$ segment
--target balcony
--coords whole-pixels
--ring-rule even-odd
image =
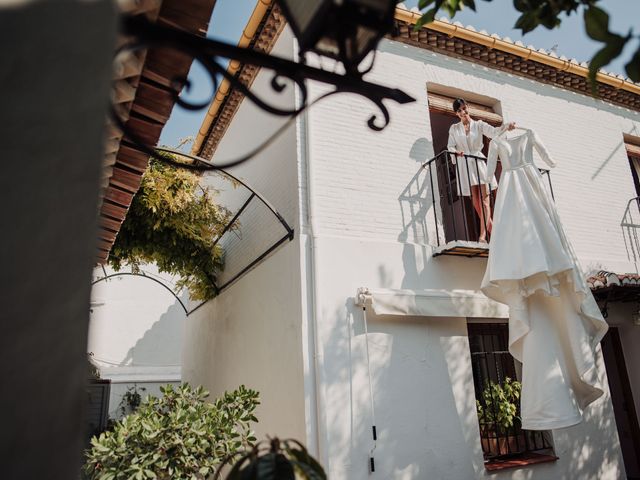
[[[497,189],[490,190],[488,204],[484,203],[478,198],[476,209],[472,196],[461,195],[461,185],[456,166],[455,155],[447,151],[443,151],[423,164],[421,169],[425,174],[422,191],[432,198],[426,198],[434,207],[432,216],[429,220],[432,224],[429,229],[434,231],[435,241],[429,242],[436,245],[432,256],[448,255],[470,257],[488,257],[489,243],[479,241],[481,233],[487,229],[494,207]],[[479,176],[481,162],[487,162],[484,158],[471,155],[463,155],[468,163],[467,176],[472,169]],[[542,176],[547,178],[545,183],[553,199],[553,191],[549,170],[539,169]],[[495,173],[498,180],[498,190],[501,171],[501,166],[499,162]],[[467,183],[471,183],[470,178],[466,178]],[[489,186],[484,184],[485,190]]]

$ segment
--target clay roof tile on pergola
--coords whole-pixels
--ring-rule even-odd
[[[175,78],[186,78],[192,63],[191,57],[174,49],[153,49],[139,50],[125,56],[119,56],[114,66],[113,79],[114,83],[113,96],[114,109],[124,121],[128,130],[149,145],[156,144],[174,106]],[[141,178],[149,163],[149,156],[122,140],[122,132],[108,119],[105,130],[105,155],[103,165],[101,200],[96,260],[101,264],[105,263],[134,196],[140,185]],[[122,13],[133,15],[142,14],[162,25],[184,30],[202,36],[206,34],[215,0],[118,0],[118,5]],[[124,44],[128,39],[120,37],[119,44]]]

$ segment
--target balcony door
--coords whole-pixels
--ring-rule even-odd
[[[636,139],[634,141],[630,140],[625,140],[625,147],[629,160],[637,196],[640,197],[640,139]]]
[[[459,195],[455,165],[443,157],[437,161],[436,168],[442,213],[442,219],[446,242],[457,240],[477,241],[479,234],[478,218],[475,212],[470,198]],[[428,96],[429,110],[434,152],[438,153],[447,149],[448,133],[450,126],[460,121],[451,108],[455,97],[429,91]],[[493,107],[466,100],[471,117],[476,120],[483,120],[492,125],[496,126],[502,124],[502,117],[494,111]],[[482,153],[486,155],[488,147],[487,139]],[[498,165],[497,176],[499,177],[500,165]]]
[[[611,397],[626,472],[628,480],[640,480],[640,428],[629,378],[623,348],[617,327],[611,327],[601,343],[602,352],[605,363]]]

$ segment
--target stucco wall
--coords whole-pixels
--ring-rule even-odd
[[[293,121],[282,136],[256,157],[230,171],[259,191],[297,232],[294,240],[286,243],[250,272],[188,317],[183,353],[183,376],[186,381],[204,385],[214,397],[243,384],[260,392],[261,404],[256,415],[259,419],[256,429],[259,439],[267,434],[304,440],[306,435],[304,405],[301,312],[300,254],[298,232],[298,184],[296,162],[296,129]],[[250,262],[285,231],[269,212],[261,207],[241,215],[238,235],[230,234],[224,242],[227,266],[222,278],[227,278],[231,272]],[[246,98],[242,103],[214,156],[213,161],[222,161],[243,155],[271,136],[287,120],[261,112]],[[255,79],[252,90],[264,99],[291,108],[294,103],[294,92],[291,85],[276,99],[269,84],[273,73],[262,70]],[[291,58],[293,45],[291,32],[286,27],[275,45],[272,54]],[[238,205],[236,193],[242,193],[240,188],[220,192],[222,204],[228,199]]]
[[[421,163],[434,155],[426,95],[427,84],[455,88],[495,99],[505,119],[536,130],[559,165],[552,173],[556,203],[567,232],[584,267],[626,272],[634,269],[627,256],[619,224],[628,199],[636,195],[623,144],[623,133],[640,132],[640,115],[583,96],[387,40],[381,46],[370,80],[401,88],[417,98],[417,103],[399,107],[389,103],[393,123],[380,134],[369,131],[365,122],[376,107],[353,96],[334,97],[312,108],[306,120],[307,149],[305,154],[313,172],[311,183],[315,244],[304,253],[316,260],[318,331],[326,398],[323,402],[326,436],[321,439],[321,457],[332,478],[368,479],[367,459],[371,448],[370,410],[360,311],[352,306],[356,287],[478,289],[486,263],[483,259],[432,258],[433,233],[427,222],[435,207],[424,201],[419,215],[412,212],[406,194]],[[372,317],[370,353],[379,441],[375,453],[378,478],[479,478],[488,476],[483,467],[475,409],[465,319],[448,319]],[[492,475],[497,478],[594,479],[623,477],[623,470],[609,393],[587,410],[583,424],[553,433],[558,462]],[[606,375],[599,355],[599,375],[606,386]],[[325,90],[313,86],[314,96]]]
[[[132,276],[120,276],[96,283],[92,289],[92,300],[87,351],[92,353],[92,359],[100,368],[101,377],[112,381],[109,409],[110,416],[115,416],[122,394],[130,387],[141,382],[152,382],[156,384],[181,382],[181,352],[185,318],[185,312],[172,293],[154,281],[147,278]],[[145,272],[172,287],[171,277],[160,273],[152,266],[145,266]],[[156,388],[147,392],[158,395],[160,391]],[[103,270],[96,270],[95,275],[104,276]],[[115,273],[108,269],[106,273]]]
[[[280,213],[290,226],[295,227],[297,216],[297,180],[295,162],[295,124],[291,121],[288,127],[275,142],[250,160],[228,170],[262,195]],[[287,232],[269,210],[258,199],[254,199],[238,219],[239,228],[224,235],[220,242],[226,253],[226,266],[220,277],[219,285],[229,280]],[[218,164],[242,157],[266,141],[288,121],[288,117],[280,117],[267,113],[254,105],[249,99],[244,98],[232,122],[215,152],[212,160]],[[273,73],[264,69],[259,72],[252,86],[253,93],[271,105],[292,110],[295,103],[293,84],[285,82],[287,86],[281,94],[275,94],[271,86]],[[202,184],[220,190],[217,196],[218,202],[235,213],[250,195],[250,191],[227,181],[221,182],[218,173],[204,175]],[[275,43],[272,53],[281,57],[291,57],[292,45],[292,34],[287,26]]]
[[[368,319],[370,365],[378,441],[374,453],[377,478],[410,479],[532,478],[541,479],[611,479],[624,478],[612,409],[608,394],[586,409],[584,422],[577,426],[552,432],[558,462],[489,475],[484,468],[476,412],[465,318],[444,318],[376,316],[369,312]],[[472,288],[480,279],[483,269],[482,260],[446,258],[417,275],[409,271],[416,246],[375,240],[320,237],[315,242],[321,259],[317,273],[318,295],[321,300],[318,341],[322,346],[326,399],[324,404],[327,432],[321,457],[331,479],[370,479],[367,461],[373,445],[371,434],[371,408],[362,310],[353,305],[353,296],[358,286],[405,287],[415,288],[436,286],[444,274],[460,288]],[[597,357],[601,384],[606,384],[606,376],[601,357]],[[418,247],[416,255],[420,262],[426,260]]]
[[[495,99],[505,118],[536,130],[560,165],[552,173],[556,204],[584,267],[628,271],[635,267],[628,260],[619,225],[627,200],[635,194],[621,135],[640,131],[639,115],[583,96],[390,41],[384,41],[368,79],[403,89],[417,98],[417,103],[400,107],[389,103],[393,123],[381,133],[372,133],[365,125],[370,115],[377,113],[373,104],[353,96],[336,96],[315,106],[284,137],[257,158],[233,170],[260,190],[296,229],[296,238],[188,319],[182,372],[187,380],[205,385],[215,395],[243,383],[262,392],[258,432],[306,438],[333,478],[368,479],[368,459],[371,448],[371,404],[361,310],[354,307],[353,298],[357,287],[477,289],[486,264],[482,259],[432,258],[435,205],[415,199],[412,188],[419,165],[434,154],[426,96],[427,83],[456,89]],[[379,438],[374,454],[378,478],[485,478],[478,432],[465,319],[371,317],[369,321],[372,388]],[[623,471],[608,394],[587,410],[584,424],[553,433],[558,462],[492,475],[497,478],[590,479],[622,478]],[[245,99],[214,158],[221,161],[244,152],[282,124],[278,120],[260,113]],[[290,54],[290,34],[286,31],[276,45],[275,53]],[[255,81],[253,90],[271,96],[264,71]],[[242,227],[255,228],[263,219],[256,216],[243,221]],[[314,358],[320,363],[318,392],[314,380]],[[312,97],[327,91],[311,84]],[[606,384],[605,372],[599,357],[601,380]],[[321,404],[316,426],[315,401]]]
[[[183,379],[194,385],[204,385],[215,397],[242,384],[259,391],[261,404],[257,412],[259,423],[254,426],[260,440],[267,434],[300,439],[305,439],[300,309],[299,252],[296,241],[285,245],[267,260],[220,295],[189,316],[187,324],[183,357]]]

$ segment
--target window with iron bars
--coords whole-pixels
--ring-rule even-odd
[[[503,465],[507,468],[510,459],[526,460],[526,463],[536,463],[556,459],[552,448],[550,431],[531,431],[522,429],[520,419],[520,384],[515,362],[508,350],[508,323],[468,323],[468,333],[482,449],[486,465],[489,470],[491,465]]]

